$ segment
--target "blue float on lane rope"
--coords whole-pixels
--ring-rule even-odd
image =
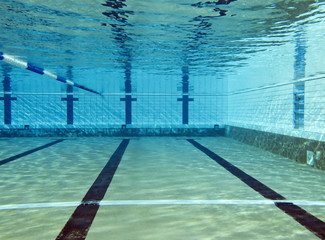
[[[101,95],[102,94],[94,90],[90,89],[86,87],[73,82],[63,77],[58,76],[42,68],[37,67],[32,65],[28,63],[15,58],[15,57],[5,54],[2,52],[0,52],[0,59],[9,64],[14,65],[21,68],[37,73],[41,75],[44,75],[51,78],[56,80],[67,84],[84,90],[90,92]]]

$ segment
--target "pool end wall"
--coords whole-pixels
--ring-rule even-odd
[[[10,129],[0,129],[0,137],[100,137],[104,136],[121,137],[129,137],[152,136],[176,136],[201,137],[205,137],[224,136],[225,128],[47,128],[41,128],[19,129],[14,128]]]
[[[325,142],[296,137],[261,131],[230,126],[226,126],[225,136],[226,136],[247,144],[255,146],[271,152],[277,154],[281,155],[288,158],[296,161],[300,163],[307,164],[307,151],[314,153],[314,156],[319,156],[315,162],[314,167],[325,170]]]

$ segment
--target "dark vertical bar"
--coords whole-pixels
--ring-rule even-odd
[[[182,119],[183,118],[182,122],[183,124],[187,124],[189,123],[188,110],[188,101],[183,101],[183,115]]]
[[[60,233],[55,240],[81,240],[86,239],[89,229],[96,215],[99,208],[100,201],[104,198],[106,192],[111,182],[130,140],[125,138],[120,144],[98,176],[82,200],[82,202],[76,209]]]
[[[2,100],[3,98],[4,102],[4,123],[10,125],[11,123],[11,100],[14,100],[11,98],[11,94],[4,94],[4,97],[0,99]]]
[[[132,102],[131,97],[132,96],[128,95],[124,98],[126,98],[125,105],[125,111],[126,115],[125,118],[126,124],[131,124],[132,122]]]
[[[68,95],[67,96],[67,124],[72,125],[74,121],[73,120],[73,100],[74,102],[73,93],[73,87],[71,85],[67,85],[67,87],[66,91]],[[73,66],[68,66],[67,71],[67,78],[72,81],[73,80],[72,67]],[[79,99],[75,99],[76,101]]]
[[[305,103],[304,105],[305,91],[305,84],[304,82],[294,83],[293,94],[293,98],[294,110],[293,115],[294,123],[293,121],[294,127],[295,128],[303,128],[304,126],[304,109]],[[294,73],[294,79],[301,79],[305,77],[306,61],[305,57],[306,53],[306,42],[305,37],[303,32],[300,32],[295,35],[295,44],[296,42],[295,50]]]
[[[73,93],[73,87],[71,85],[67,85],[67,87],[66,92],[69,93]]]
[[[78,101],[79,99],[73,97],[73,86],[69,85],[67,85],[66,91],[67,95],[65,98],[61,98],[61,101],[67,101],[67,114],[66,112],[67,120],[67,124],[69,125],[73,125],[74,121],[74,101]],[[68,79],[71,80],[72,80],[73,76],[72,75],[72,66],[68,66],[67,75]]]
[[[300,32],[295,35],[295,44],[296,42],[295,48],[295,52],[294,71],[294,79],[300,79],[305,77],[305,73],[306,61],[305,57],[306,53],[306,41],[304,37],[304,34]]]
[[[189,98],[189,96],[188,95],[184,95],[182,96],[184,97],[176,99],[179,101],[182,101],[182,123],[184,124],[188,124],[189,122],[189,101],[194,101],[194,99],[193,98]]]
[[[126,95],[125,98],[120,98],[121,101],[125,101],[125,120],[126,124],[132,124],[132,101],[136,101],[137,100],[136,98],[132,98],[131,95]]]
[[[130,95],[126,95],[125,98],[125,123],[128,124],[132,124],[132,98]],[[131,65],[130,61],[127,61],[125,65],[125,93],[130,93],[132,92],[131,77]]]
[[[78,101],[79,100],[78,98],[74,98],[72,94],[70,92],[70,94],[68,93],[67,97],[63,98],[61,98],[61,101],[67,101],[67,124],[68,124],[72,125],[74,122],[73,104],[74,101]]]
[[[189,91],[189,71],[187,66],[183,66],[185,67],[182,67],[182,71],[183,75],[182,80],[182,85],[183,93],[188,93]]]
[[[129,95],[127,95],[123,98],[119,99],[122,101],[125,101],[125,123],[128,124],[132,124],[132,101],[136,101],[138,99],[132,97],[132,96],[128,94],[131,94],[132,92],[131,73],[131,65],[130,60],[129,58],[125,65],[125,93]]]
[[[132,92],[131,77],[131,64],[130,62],[126,62],[125,69],[125,93],[130,93]]]
[[[0,100],[3,100],[4,102],[4,124],[10,125],[12,122],[12,108],[11,101],[13,100],[17,100],[17,98],[13,97],[11,97],[11,80],[10,75],[11,67],[6,65],[4,65],[3,70],[4,79],[3,82],[3,87],[4,93],[3,97],[0,97]]]
[[[183,124],[188,124],[189,120],[189,100],[188,95],[184,95],[183,98]]]
[[[111,0],[101,4],[109,9],[101,13],[110,18],[110,24],[109,25],[113,34],[113,38],[119,47],[122,59],[120,60],[124,62],[124,72],[125,76],[124,83],[125,98],[120,98],[120,101],[125,101],[125,124],[132,124],[132,101],[135,101],[137,99],[131,98],[132,88],[132,79],[131,75],[132,71],[132,44],[128,44],[129,41],[132,41],[132,39],[125,28],[128,24],[127,25],[129,15],[133,15],[135,13],[130,10],[124,10],[123,8],[127,7],[127,0]],[[105,26],[109,24],[104,23]],[[115,23],[111,23],[112,21]]]
[[[73,120],[73,101],[78,99],[74,98],[73,97],[72,95],[68,95],[67,98],[67,124],[68,124],[72,125],[74,121]]]
[[[189,122],[189,101],[194,101],[194,99],[193,98],[189,98],[188,94],[189,92],[189,73],[188,66],[183,66],[182,69],[182,91],[183,95],[182,98],[179,98],[176,100],[181,101],[182,101],[182,123],[184,124],[188,124]]]
[[[67,124],[68,124],[72,125],[73,123],[73,97],[72,95],[68,95],[67,98]]]

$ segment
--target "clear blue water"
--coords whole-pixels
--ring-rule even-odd
[[[320,6],[324,5],[324,1],[307,0],[299,1],[272,0],[266,1],[249,0],[200,2],[193,0],[188,1],[180,0],[151,1],[147,0],[125,1],[104,1],[98,0],[62,1],[9,0],[1,1],[0,14],[1,31],[0,46],[3,52],[21,57],[44,67],[58,71],[70,64],[79,71],[86,69],[103,68],[107,71],[123,71],[126,62],[131,63],[132,69],[161,74],[178,74],[182,66],[186,65],[190,66],[192,75],[219,74],[228,73],[244,64],[244,60],[259,51],[264,51],[270,46],[280,45],[292,40],[290,36],[295,32],[300,31],[301,26],[321,21],[324,17],[324,13]]]
[[[73,124],[67,123],[68,108],[66,99],[72,92],[66,85],[14,66],[1,62],[2,92],[14,98],[8,112],[8,102],[0,105],[0,116],[5,116],[0,130],[11,128],[80,128],[93,130],[129,124],[133,127],[151,128],[212,127],[217,123],[234,125],[289,134],[293,131],[293,80],[308,77],[316,77],[306,84],[306,114],[304,127],[294,136],[306,136],[315,139],[310,133],[323,134],[323,94],[324,54],[324,42],[325,0],[305,0],[296,1],[276,0],[220,0],[216,1],[172,0],[159,1],[143,0],[83,0],[77,1],[53,0],[0,0],[0,51],[103,93],[99,96],[74,87]],[[101,206],[86,239],[235,239],[318,239],[314,234],[275,207],[273,201],[265,203],[264,198],[192,146],[183,138],[143,138],[132,138],[112,183],[103,200],[107,205]],[[13,160],[12,156],[56,140],[52,138],[0,138],[0,160],[12,158],[0,168],[0,239],[55,239],[122,139],[116,138],[68,138],[64,141]],[[230,162],[292,201],[305,201],[304,209],[324,222],[324,172],[306,166],[226,138],[202,138],[197,140]],[[134,97],[131,114],[126,113],[126,95]],[[261,91],[255,88],[289,81],[283,88],[269,87]],[[192,201],[217,201],[218,203],[185,204]],[[187,107],[182,104],[187,96],[190,100]],[[9,111],[11,123],[5,123]],[[230,95],[239,90],[245,94]],[[21,209],[9,209],[11,204]]]
[[[192,239],[233,239],[237,240],[248,239],[293,240],[318,239],[314,234],[273,205],[273,201],[263,204],[266,199],[204,154],[195,148],[184,138],[158,138],[143,137],[131,139],[123,157],[87,235],[87,239],[116,239],[120,240],[131,239],[141,240],[146,239]],[[8,240],[55,239],[58,235],[122,139],[116,138],[70,138],[60,143],[0,166],[0,209],[7,208],[0,211],[0,238]],[[302,208],[324,221],[325,201],[324,172],[295,162],[290,160],[238,142],[228,138],[216,137],[212,138],[195,138],[195,140],[285,197],[289,201],[307,201],[308,206],[301,204]],[[0,143],[3,159],[56,140],[52,138],[12,138]],[[219,204],[203,203],[193,203],[193,201],[217,201]],[[10,209],[8,205],[14,205],[21,209]],[[317,207],[315,200],[323,205]],[[49,203],[58,204],[48,208]]]
[[[135,127],[212,127],[216,124],[231,124],[239,126],[254,125],[275,129],[293,125],[293,116],[291,90],[276,98],[282,101],[278,103],[266,98],[261,102],[257,94],[274,96],[280,89],[271,89],[269,93],[259,92],[243,96],[244,102],[228,94],[235,91],[290,81],[296,79],[324,74],[322,53],[324,49],[324,1],[307,0],[299,1],[274,0],[270,1],[241,0],[231,1],[162,1],[156,2],[143,0],[131,1],[37,1],[33,0],[0,1],[0,51],[21,60],[104,94],[103,98],[78,88],[72,89],[78,99],[73,103],[74,127],[119,127],[123,124],[131,124]],[[69,123],[66,119],[68,104],[62,97],[69,91],[65,84],[1,62],[2,73],[10,83],[7,89],[1,84],[2,91],[12,93],[18,100],[11,101],[11,127],[18,128],[28,125],[32,128],[65,128]],[[311,115],[312,123],[304,123],[308,131],[322,133],[322,122],[314,125],[315,119]],[[132,95],[133,99],[127,111],[125,95]],[[314,87],[310,91],[310,97],[316,97]],[[6,112],[5,107],[0,103],[0,112]],[[189,102],[184,101],[183,95],[189,95]],[[311,104],[320,100],[311,98]],[[276,120],[263,116],[275,116]],[[256,102],[260,105],[255,107],[251,110]]]

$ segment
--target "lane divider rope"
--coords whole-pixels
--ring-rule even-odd
[[[9,64],[25,69],[41,75],[43,75],[56,80],[60,82],[65,83],[74,87],[82,89],[86,91],[101,95],[101,93],[79,84],[72,81],[63,77],[57,75],[49,71],[39,67],[32,65],[29,63],[16,58],[14,56],[8,55],[2,52],[0,52],[0,59]]]

